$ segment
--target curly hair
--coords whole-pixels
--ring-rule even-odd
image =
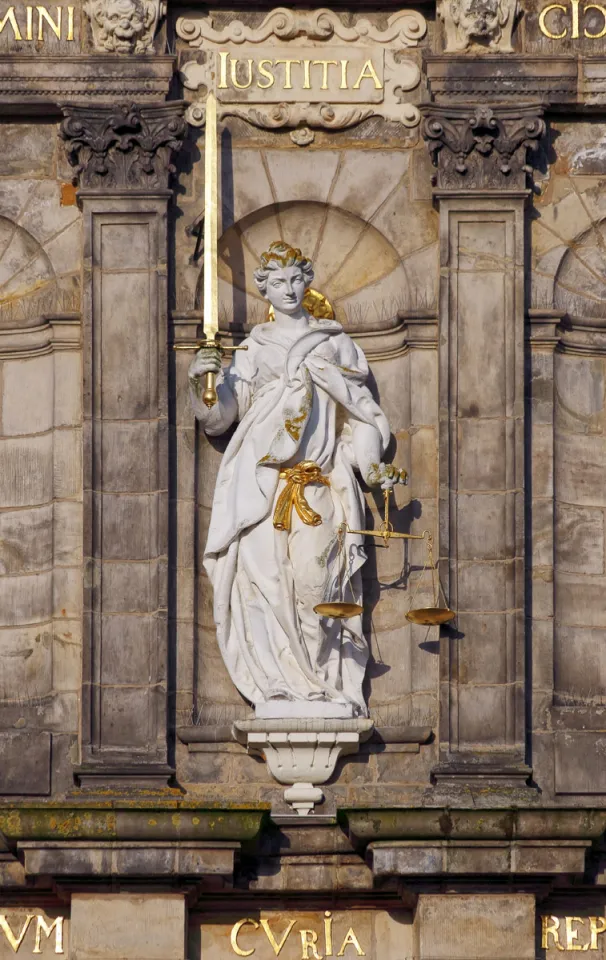
[[[313,266],[310,260],[303,256],[300,249],[294,248],[282,241],[271,242],[269,249],[261,255],[261,265],[254,273],[254,281],[262,297],[266,294],[268,278],[272,270],[293,266],[300,267],[304,276],[306,288],[310,286],[314,278]]]

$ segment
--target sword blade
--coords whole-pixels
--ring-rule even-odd
[[[218,206],[219,202],[218,173],[217,103],[215,93],[209,91],[206,104],[205,153],[205,201],[204,224],[204,314],[203,319],[204,333],[207,340],[214,340],[218,332]]]

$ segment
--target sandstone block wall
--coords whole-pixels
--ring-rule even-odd
[[[76,761],[81,681],[82,591],[82,376],[79,301],[81,242],[80,213],[75,205],[61,206],[65,167],[54,124],[9,125],[2,149],[0,236],[0,451],[0,590],[3,597],[0,616],[0,752],[3,759],[0,780],[2,793],[44,795],[70,788],[72,762]]]
[[[600,53],[604,41],[566,36],[558,49],[539,29],[537,4],[530,6],[513,35],[516,53],[547,55],[533,75],[521,57],[491,59],[509,72],[519,103],[551,85],[548,131],[536,156],[532,198],[471,200],[457,207],[459,247],[446,248],[444,205],[422,132],[375,118],[345,130],[316,130],[311,144],[298,146],[285,130],[263,129],[231,116],[222,133],[221,324],[235,340],[266,315],[251,277],[260,252],[279,236],[299,246],[317,262],[316,284],[369,357],[374,386],[393,427],[393,461],[409,470],[410,485],[398,491],[391,519],[398,531],[431,530],[442,548],[441,579],[460,615],[453,631],[422,628],[404,620],[408,605],[431,600],[421,544],[368,545],[366,630],[372,652],[367,687],[372,716],[393,738],[372,741],[358,757],[342,764],[330,789],[338,802],[422,801],[442,752],[504,753],[530,768],[545,800],[568,805],[603,796],[604,618],[604,259],[603,119],[561,114],[562,103],[599,102],[599,64],[576,61],[576,55]],[[83,589],[92,626],[107,628],[107,648],[88,644],[83,683],[105,706],[97,718],[117,752],[129,752],[134,728],[143,754],[149,736],[196,798],[261,800],[271,782],[265,766],[231,741],[230,724],[250,713],[228,678],[215,643],[210,595],[201,557],[224,439],[207,440],[196,426],[187,401],[187,354],[165,351],[165,312],[169,311],[167,343],[194,338],[201,320],[202,270],[199,231],[203,209],[203,133],[191,126],[176,164],[166,228],[158,206],[124,195],[112,200],[95,236],[86,234],[54,113],[11,118],[3,123],[0,162],[0,586],[9,601],[0,608],[0,791],[9,796],[61,796],[71,788],[83,725],[91,735],[90,710],[81,721]],[[462,105],[472,96],[457,71],[473,62],[474,82],[490,100],[498,92],[479,43],[443,68],[444,24],[430,18],[428,33],[410,55],[423,67],[422,85],[411,97]],[[167,29],[181,58],[193,53],[175,34],[172,14],[142,68],[144,97],[161,100],[173,65],[161,53]],[[93,529],[93,502],[103,506],[104,558],[83,551]],[[105,588],[124,587],[126,607],[105,607],[98,573],[106,559]],[[94,355],[105,413],[88,417]],[[178,727],[207,727],[208,740],[188,745],[174,733]],[[83,457],[82,420],[104,422]],[[96,270],[103,292],[81,303],[80,289]],[[429,728],[427,743],[401,742],[403,728]],[[90,53],[92,37],[77,17],[78,51]],[[457,357],[448,368],[444,344],[457,325]],[[380,523],[382,503],[368,492],[368,523]],[[445,406],[441,390],[454,383],[455,367],[466,372]],[[524,357],[521,378],[510,374],[513,347]],[[145,219],[152,209],[160,240],[153,246]],[[445,435],[459,459],[446,474]],[[217,30],[237,16],[223,8],[215,12]],[[259,21],[258,11],[239,12],[249,26]],[[451,524],[442,508],[452,494]],[[525,388],[525,406],[511,384]],[[472,187],[481,191],[481,166]],[[455,298],[465,307],[456,319]]]

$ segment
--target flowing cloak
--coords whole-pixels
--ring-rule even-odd
[[[314,460],[329,479],[335,519],[361,530],[365,513],[362,492],[353,471],[356,464],[353,437],[357,424],[364,423],[376,429],[382,454],[390,437],[388,422],[366,386],[368,366],[363,353],[335,321],[311,321],[306,331],[283,331],[277,322],[256,326],[245,343],[249,350],[235,354],[230,367],[218,382],[219,399],[228,389],[237,400],[239,425],[228,445],[218,473],[204,563],[214,589],[214,613],[219,647],[234,684],[253,705],[277,697],[293,700],[329,700],[352,705],[355,713],[367,713],[362,687],[368,656],[359,616],[346,621],[322,620],[320,625],[332,647],[329,667],[320,670],[310,659],[298,613],[287,533],[273,529],[273,513],[277,495],[285,482],[279,478],[280,469],[303,460]],[[358,571],[365,559],[361,537],[347,536],[346,564],[356,602],[361,601],[361,577]],[[253,568],[242,561],[243,544],[253,530],[263,547]],[[221,402],[203,419],[206,431],[212,434],[224,431]],[[326,543],[326,529],[309,527],[306,536],[316,529]],[[337,413],[340,408],[344,418],[339,427]],[[332,584],[332,599],[337,599],[336,586]]]

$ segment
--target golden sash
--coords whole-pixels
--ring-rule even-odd
[[[304,490],[307,485],[313,483],[320,483],[326,486],[330,486],[329,479],[321,474],[321,468],[312,461],[303,461],[293,467],[280,470],[280,478],[286,480],[287,482],[278,499],[274,514],[273,523],[275,528],[279,530],[290,531],[293,505],[304,524],[317,526],[322,523],[322,517],[311,508],[304,496]]]

